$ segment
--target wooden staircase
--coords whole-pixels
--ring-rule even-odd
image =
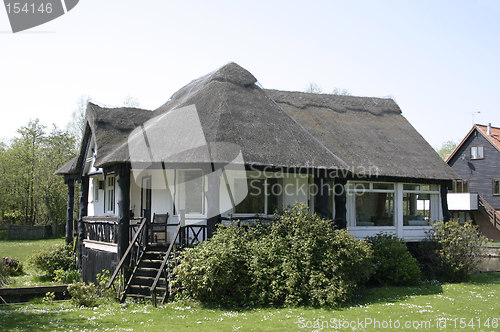
[[[145,218],[141,218],[140,223],[133,225],[133,235],[128,247],[110,278],[107,288],[113,287],[118,295],[120,302],[125,301],[126,297],[152,301],[155,307],[158,301],[165,302],[171,294],[170,276],[177,261],[176,255],[177,251],[205,240],[207,232],[206,225],[189,225],[161,223],[148,224]],[[171,243],[159,243],[154,241],[154,231],[161,227],[167,235],[167,227],[175,228],[172,238],[166,237]]]
[[[159,274],[163,259],[168,249],[166,246],[148,246],[140,259],[133,272],[129,283],[126,287],[121,299],[122,303],[126,297],[148,300],[153,300],[151,293],[151,287],[152,287],[156,277]],[[163,302],[167,291],[167,281],[164,275],[160,277],[155,290],[160,294],[161,299]]]

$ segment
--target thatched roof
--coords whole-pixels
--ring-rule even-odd
[[[392,99],[384,98],[359,97],[270,90],[266,90],[272,99],[310,133],[324,144],[327,149],[334,152],[354,170],[358,173],[362,173],[370,167],[376,167],[380,176],[390,176],[412,178],[452,179],[457,176],[442,160],[436,152],[402,115],[399,107]]]
[[[96,167],[106,167],[117,163],[154,161],[191,163],[220,162],[231,161],[240,150],[245,165],[319,168],[361,171],[370,167],[378,167],[379,175],[411,178],[450,179],[455,177],[453,172],[401,114],[399,107],[392,99],[367,98],[266,90],[259,87],[254,76],[237,64],[231,63],[218,70],[193,81],[174,94],[169,101],[154,111],[128,108],[108,109],[90,103],[87,112],[87,120],[97,147]],[[200,134],[206,142],[205,147],[199,144]]]

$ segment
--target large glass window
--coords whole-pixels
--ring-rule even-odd
[[[438,219],[439,207],[439,187],[435,185],[405,184],[403,187],[403,226],[428,226],[434,221]]]
[[[248,191],[247,196],[239,204],[235,206],[235,213],[242,214],[272,214],[283,208],[283,180],[280,178],[252,178],[250,177],[246,179],[235,179],[235,192],[245,192],[245,185]]]
[[[235,192],[245,192],[245,185],[248,191],[247,195],[235,208],[235,213],[242,213],[265,214],[265,179],[253,179],[249,178],[247,179],[235,179]]]
[[[394,213],[395,209],[394,204],[394,184],[390,183],[371,183],[353,182],[348,185],[349,194],[354,195],[355,211],[355,226],[394,226]]]

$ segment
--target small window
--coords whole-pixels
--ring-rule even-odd
[[[115,207],[115,177],[111,175],[107,177],[106,196],[106,208],[107,212],[111,212],[114,213]]]
[[[93,196],[93,200],[94,202],[98,202],[99,200],[99,181],[96,179],[94,179],[93,182],[93,187],[94,191]]]
[[[493,180],[493,195],[500,195],[500,179],[498,178],[494,179]]]
[[[471,159],[483,159],[484,157],[484,150],[482,146],[478,147],[471,147]]]

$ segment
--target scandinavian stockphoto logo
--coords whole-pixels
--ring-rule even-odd
[[[12,30],[14,33],[32,28],[48,22],[63,15],[72,9],[78,4],[79,0],[4,0],[5,6]]]

